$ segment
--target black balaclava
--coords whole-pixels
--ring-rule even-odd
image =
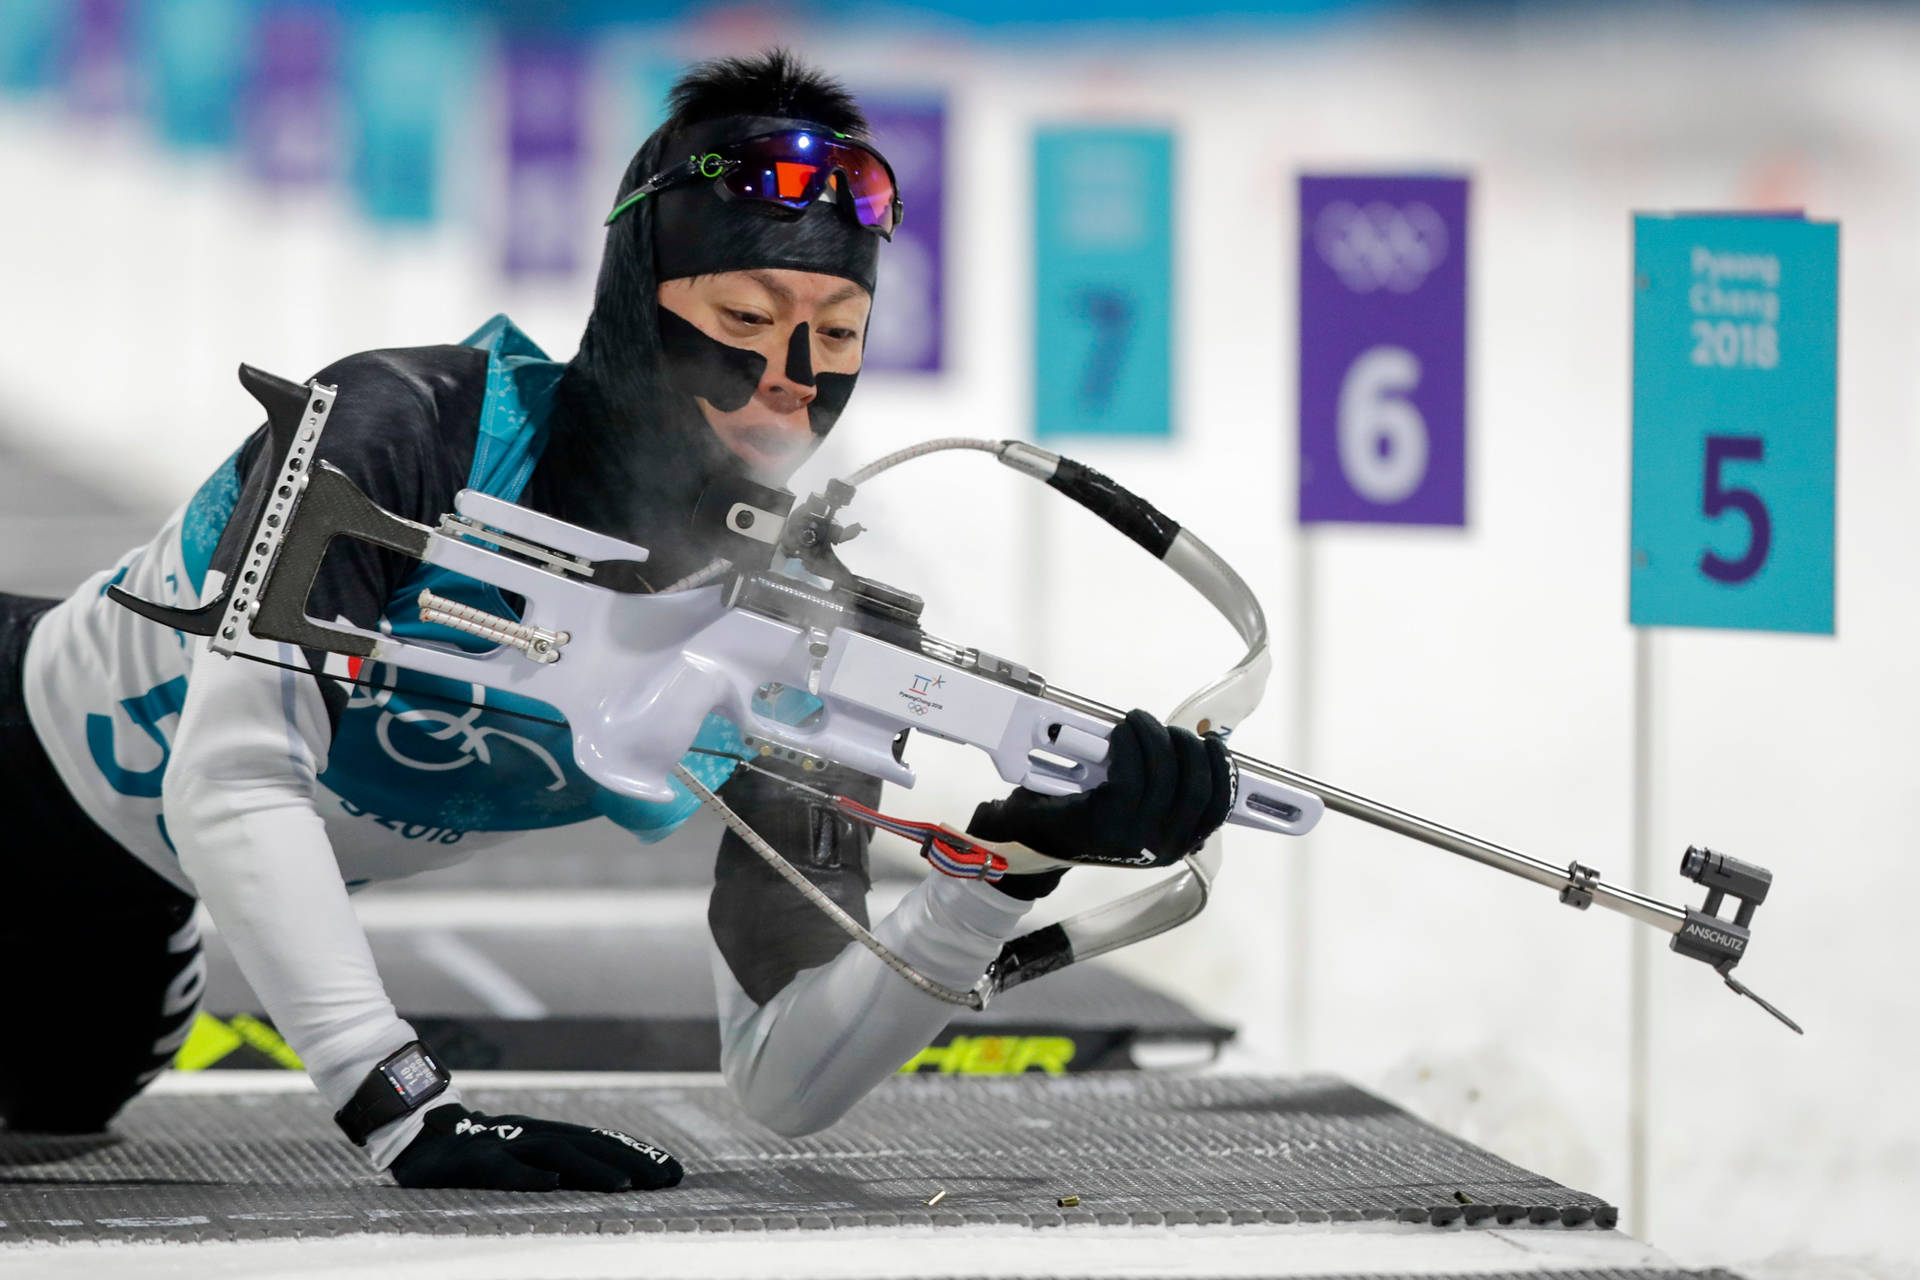
[[[654,203],[654,264],[658,281],[754,269],[793,269],[846,278],[873,295],[880,238],[831,200],[818,200],[794,217],[753,202],[721,199],[710,180],[672,187],[641,203]],[[704,398],[725,413],[746,405],[767,366],[763,355],[716,339],[662,307],[658,319],[669,381],[679,391]],[[664,154],[669,164],[725,147],[729,143],[784,130],[831,132],[804,120],[773,116],[734,116],[693,125],[671,137]],[[826,436],[847,402],[858,374],[814,373],[802,326],[791,337],[785,372],[789,380],[818,389],[809,407],[809,422],[816,436]]]
[[[707,564],[716,549],[690,523],[701,494],[719,479],[746,474],[746,465],[712,432],[693,397],[700,394],[723,411],[746,404],[765,366],[764,356],[714,340],[657,303],[659,280],[721,271],[783,267],[843,276],[872,290],[878,238],[830,202],[818,202],[796,218],[775,218],[746,202],[721,200],[708,182],[669,189],[636,203],[609,226],[590,316],[578,350],[558,385],[546,452],[529,488],[528,502],[568,520],[646,545],[652,553],[642,571],[649,586],[659,588]],[[673,136],[664,125],[636,152],[620,184],[619,201],[695,147],[767,131],[762,122],[799,123],[781,118],[736,116],[694,125]],[[817,435],[824,435],[847,402],[856,376],[816,373],[797,333],[786,358],[788,376],[818,386],[809,419]]]

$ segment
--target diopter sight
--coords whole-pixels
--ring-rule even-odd
[[[1701,909],[1686,908],[1684,921],[1672,939],[1671,950],[1711,965],[1732,990],[1751,999],[1797,1033],[1805,1034],[1797,1023],[1735,979],[1730,972],[1743,956],[1751,937],[1751,923],[1756,910],[1765,900],[1773,879],[1768,869],[1701,847],[1688,847],[1680,864],[1681,874],[1708,889],[1707,899]],[[1732,896],[1738,904],[1731,921],[1719,915],[1726,897]]]

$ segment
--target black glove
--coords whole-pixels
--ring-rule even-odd
[[[655,1190],[678,1185],[684,1173],[680,1164],[664,1150],[620,1132],[514,1115],[486,1116],[449,1102],[426,1113],[422,1132],[394,1159],[390,1170],[399,1185],[410,1188],[454,1188],[544,1191],[559,1189],[597,1191]]]
[[[1106,781],[1089,791],[1068,796],[1045,796],[1021,788],[1002,800],[979,805],[966,832],[985,840],[1020,842],[1042,854],[1065,861],[1140,867],[1163,867],[1196,850],[1227,816],[1234,798],[1235,772],[1221,738],[1168,727],[1145,711],[1134,710],[1111,732]],[[1063,871],[1004,876],[996,885],[1012,896],[1031,900],[1052,891]]]

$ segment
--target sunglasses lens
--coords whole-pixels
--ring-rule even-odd
[[[791,209],[801,209],[817,198],[824,182],[825,171],[816,164],[761,155],[741,155],[738,163],[725,174],[722,181],[735,196],[780,204]]]
[[[863,225],[890,234],[894,230],[895,186],[885,166],[872,153],[856,148],[841,148],[843,160],[839,167],[846,177],[859,222]]]
[[[770,202],[798,211],[819,198],[834,173],[843,173],[859,223],[890,235],[894,224],[895,190],[884,162],[863,147],[850,146],[808,133],[795,132],[768,136],[739,143],[730,153],[735,162],[721,179],[729,191],[737,197]]]

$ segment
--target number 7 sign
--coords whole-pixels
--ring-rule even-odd
[[[1635,222],[1632,550],[1630,619],[1636,626],[1676,625],[1833,634],[1838,226],[1779,216],[1639,216]]]
[[[1035,419],[1038,438],[1085,434],[1161,437],[1172,433],[1172,355],[1173,137],[1162,128],[1056,126],[1037,130],[1034,149],[1035,347]]]

